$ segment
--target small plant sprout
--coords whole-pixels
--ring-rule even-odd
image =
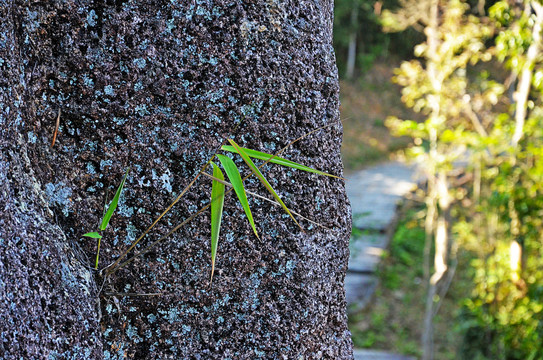
[[[216,261],[217,249],[225,192],[224,193],[225,185],[231,186],[236,193],[239,201],[243,208],[255,235],[259,238],[253,217],[248,203],[246,194],[239,170],[233,161],[227,156],[220,154],[216,154],[220,162],[225,170],[230,181],[230,183],[225,182],[223,173],[216,164],[212,162],[213,168],[213,176],[203,173],[212,179],[211,210],[211,257],[212,267],[211,280],[212,280]],[[229,139],[231,146],[222,146],[222,150],[236,153],[241,157],[251,170],[251,173],[256,175],[259,180],[273,197],[275,199],[275,203],[280,205],[283,209],[303,231],[302,228],[294,216],[258,168],[250,158],[254,158],[297,169],[304,171],[332,177],[338,177],[276,156],[258,151],[240,147],[237,143]]]
[[[107,267],[106,276],[109,276],[135,259],[145,253],[209,208],[211,212],[211,271],[210,284],[212,281],[215,268],[225,195],[234,190],[256,237],[260,238],[247,198],[247,194],[274,204],[281,207],[303,231],[294,215],[320,227],[326,227],[289,209],[262,173],[260,169],[270,162],[283,166],[321,175],[342,179],[341,177],[323,172],[279,157],[286,148],[315,132],[334,124],[330,124],[314,130],[291,142],[274,155],[246,148],[240,147],[235,141],[228,139],[229,145],[221,145],[221,150],[239,155],[250,169],[250,174],[242,178],[240,171],[231,158],[222,154],[217,153],[211,157],[181,193],[153,223],[128,249],[124,251],[114,263]],[[135,247],[156,224],[180,199],[193,186],[201,174],[212,180],[211,198],[209,203],[191,215],[164,235],[121,263],[124,258],[128,257],[129,252]],[[244,188],[243,182],[254,174],[272,196],[274,200],[270,199],[249,191]],[[100,234],[97,232],[85,234],[85,236],[100,238]],[[110,217],[114,210],[113,205],[117,203],[113,201],[108,211]],[[252,159],[256,159],[264,161],[260,166],[256,166]],[[225,176],[219,165],[223,167],[230,182],[225,181]],[[124,182],[124,178],[116,196],[120,195]],[[212,174],[207,173],[206,170],[210,165],[213,169]],[[217,164],[212,161],[218,159]]]
[[[102,236],[100,233],[106,229],[114,212],[117,208],[119,199],[121,194],[128,174],[130,169],[127,169],[125,174],[119,186],[115,195],[106,211],[104,213],[101,224],[100,223],[99,231],[95,232],[89,232],[84,234],[83,236],[98,239],[97,251],[96,256],[95,265],[95,269],[98,269],[99,256],[101,240]]]

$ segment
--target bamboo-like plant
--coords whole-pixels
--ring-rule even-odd
[[[212,265],[211,280],[213,277],[218,240],[219,234],[225,193],[224,188],[225,184],[231,186],[235,191],[257,238],[258,234],[246,196],[246,192],[241,179],[240,171],[232,160],[228,157],[221,154],[216,154],[220,162],[225,170],[231,183],[225,183],[223,174],[216,164],[213,163],[213,176],[207,175],[212,178],[211,215],[211,225],[212,229],[211,248]],[[291,211],[285,204],[259,169],[250,158],[254,158],[267,161],[284,166],[318,174],[337,178],[337,176],[320,171],[288,160],[274,155],[250,149],[240,147],[237,143],[229,139],[230,146],[222,146],[221,149],[225,151],[233,152],[239,155],[268,191],[272,195],[275,200],[300,228],[303,230]]]
[[[101,232],[105,230],[109,223],[112,216],[118,205],[119,199],[125,184],[126,179],[129,172],[128,168],[110,204],[106,210],[104,206],[104,211],[102,221],[98,231],[85,233],[83,236],[97,239],[98,240],[96,257],[95,262],[95,269],[98,269],[99,256],[100,250],[101,241],[102,237]]]
[[[323,128],[321,127],[306,134],[290,143],[274,155],[242,147],[232,140],[228,139],[229,145],[222,145],[221,150],[239,155],[252,172],[242,179],[241,173],[232,159],[225,155],[217,153],[207,162],[182,192],[139,238],[133,242],[129,248],[123,252],[116,261],[104,269],[107,277],[145,253],[206,210],[211,207],[211,271],[210,282],[212,282],[218,249],[218,245],[224,204],[224,199],[227,194],[234,190],[256,237],[260,238],[256,226],[247,198],[247,194],[263,199],[281,207],[303,231],[300,225],[294,216],[295,215],[321,227],[323,225],[306,218],[288,208],[260,170],[265,165],[270,162],[283,166],[330,177],[341,178],[335,175],[329,174],[286,159],[279,156],[284,150],[294,143]],[[212,179],[212,186],[210,202],[158,239],[133,256],[121,263],[128,254],[145,236],[156,224],[188,191],[202,174]],[[260,195],[246,190],[243,183],[247,178],[254,174],[275,200],[271,200]],[[225,180],[224,174],[218,165],[212,161],[217,158],[225,171],[229,182]],[[265,161],[262,165],[256,166],[252,159],[257,159]],[[211,165],[214,173],[209,174],[204,171]],[[226,191],[226,185],[231,189]]]

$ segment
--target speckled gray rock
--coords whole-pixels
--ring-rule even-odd
[[[283,156],[334,174],[342,175],[340,155],[341,126],[338,120],[338,81],[331,44],[332,2],[327,0],[297,1],[175,1],[62,1],[37,2],[3,1],[0,5],[0,40],[0,204],[0,350],[5,358],[144,359],[352,359],[352,343],[346,326],[344,280],[348,257],[349,209],[343,181],[268,165],[264,172],[290,208],[325,225],[327,230],[301,220],[303,233],[279,208],[257,199],[250,200],[262,239],[257,240],[234,197],[226,198],[215,277],[210,285],[209,212],[205,212],[152,250],[104,280],[92,268],[97,242],[81,235],[98,227],[107,195],[111,198],[126,168],[132,167],[118,210],[103,235],[100,266],[112,263],[181,191],[229,136],[246,147],[273,152],[322,125],[332,125],[292,145]],[[208,202],[211,184],[203,176],[137,248],[136,253]],[[248,179],[247,188],[266,194],[256,179]],[[58,110],[61,122],[55,145],[51,146]],[[157,296],[124,296],[124,294],[161,293]]]

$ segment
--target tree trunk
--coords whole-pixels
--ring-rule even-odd
[[[127,167],[131,169],[118,208],[102,238],[99,269],[111,264],[154,220],[230,137],[242,146],[272,153],[320,126],[328,126],[289,147],[283,157],[341,176],[340,144],[342,131],[338,109],[338,81],[332,44],[332,2],[317,0],[277,2],[185,1],[8,1],[0,3],[0,204],[0,351],[2,358],[147,359],[282,359],[352,359],[352,345],[347,328],[343,282],[347,265],[350,216],[343,181],[269,165],[262,170],[289,207],[331,230],[301,222],[304,233],[279,208],[254,198],[250,201],[261,238],[257,239],[235,198],[227,196],[213,284],[210,284],[210,214],[205,212],[146,253],[109,277],[93,269],[97,241],[81,236],[99,227],[104,203],[111,199]],[[129,255],[134,255],[210,201],[210,181],[202,177]],[[255,178],[246,181],[247,189],[266,195]]]
[[[434,358],[433,323],[433,319],[436,313],[435,309],[442,299],[436,297],[438,294],[438,287],[448,270],[449,254],[450,245],[449,230],[450,206],[452,198],[449,192],[448,179],[445,171],[440,171],[435,185],[436,187],[435,195],[439,205],[439,211],[435,225],[434,234],[435,249],[434,258],[434,273],[430,278],[427,293],[425,309],[424,328],[422,339],[423,351],[423,360],[430,360]],[[442,291],[443,297],[447,291]]]
[[[526,60],[521,71],[517,91],[514,95],[514,99],[516,103],[515,112],[515,130],[512,139],[513,146],[516,147],[523,136],[525,122],[527,114],[527,105],[531,84],[534,64],[539,55],[541,46],[541,34],[543,23],[543,6],[536,1],[532,1],[526,6],[531,7],[535,10],[536,16],[532,33],[533,39],[526,53]]]
[[[430,133],[429,168],[432,172],[429,176],[433,186],[426,202],[432,206],[428,211],[432,217],[431,221],[427,220],[426,232],[432,231],[435,244],[434,273],[430,278],[428,283],[422,339],[423,360],[433,360],[434,356],[433,328],[434,306],[434,298],[437,293],[437,285],[446,271],[446,248],[448,228],[443,216],[443,211],[449,209],[443,209],[443,181],[446,181],[439,169],[438,134],[435,123],[437,123],[441,116],[440,97],[443,78],[438,70],[437,55],[439,44],[438,32],[439,28],[439,0],[433,0],[429,9],[428,25],[425,29],[428,44],[427,59],[427,68],[428,78],[433,90],[430,97],[431,107],[430,120],[431,124]],[[429,224],[433,225],[434,229],[429,229]],[[439,203],[439,210],[436,209]],[[425,270],[426,274],[430,272]]]
[[[353,78],[355,69],[357,50],[357,33],[358,11],[358,5],[355,4],[353,10],[351,14],[351,26],[353,29],[349,37],[348,57],[347,61],[347,65],[346,78],[350,80]]]

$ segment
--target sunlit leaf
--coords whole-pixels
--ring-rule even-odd
[[[249,157],[271,162],[276,164],[293,168],[304,171],[318,174],[331,177],[340,178],[340,177],[314,169],[286,159],[266,153],[246,148],[240,147]],[[238,153],[235,147],[227,145],[223,145],[221,149],[225,151],[233,152]]]
[[[211,282],[213,278],[219,235],[222,216],[225,192],[225,185],[218,181],[214,180],[212,181],[211,204],[211,259],[212,261]],[[213,168],[213,175],[214,177],[224,181],[224,175],[218,166],[212,162]]]
[[[296,220],[293,215],[269,183],[266,179],[262,174],[258,168],[244,150],[236,144],[233,140],[229,139],[230,144],[234,147],[236,151],[242,158],[252,171],[266,188],[270,193],[289,215],[300,228],[301,227]]]
[[[98,239],[102,238],[102,236],[97,232],[89,232],[83,235],[82,236]]]
[[[247,198],[239,170],[233,161],[228,157],[224,155],[216,154],[222,164],[233,187],[249,221],[256,236],[259,238]]]
[[[117,207],[119,199],[125,183],[128,173],[130,169],[127,169],[125,174],[110,205],[103,218],[102,222],[100,226],[100,230],[105,230],[108,225],[111,218],[113,214]]]

